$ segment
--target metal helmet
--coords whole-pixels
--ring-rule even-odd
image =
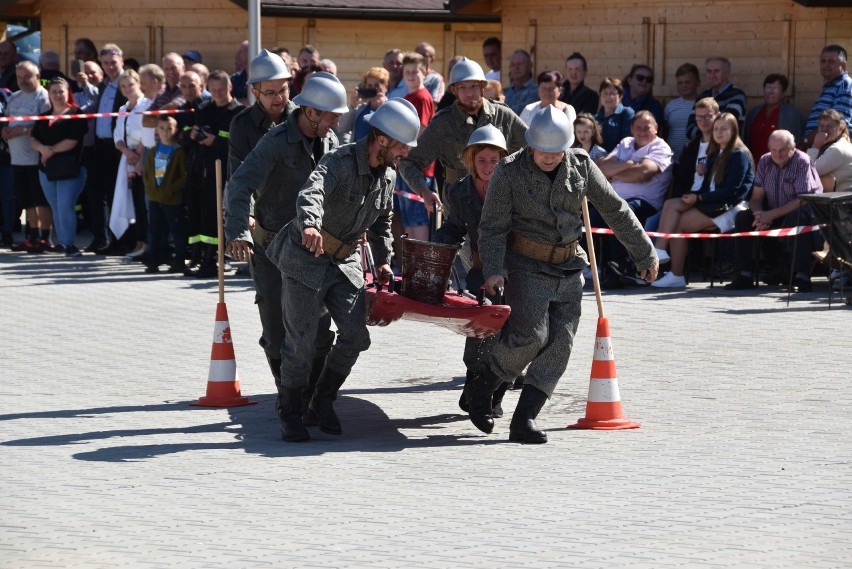
[[[480,81],[485,82],[486,78],[480,65],[474,61],[464,57],[460,61],[453,66],[450,72],[450,85],[463,81]]]
[[[310,107],[322,111],[337,113],[344,113],[348,111],[346,89],[335,76],[329,73],[320,71],[310,75],[302,88],[301,92],[291,100],[296,104],[303,107]]]
[[[573,125],[564,112],[556,109],[553,105],[549,105],[534,117],[529,128],[525,134],[525,139],[531,148],[544,152],[560,152],[569,149],[574,142]]]
[[[496,147],[508,152],[505,137],[501,131],[490,123],[477,129],[473,132],[467,142],[466,148],[475,145],[488,145]]]
[[[266,81],[291,78],[291,74],[286,64],[281,57],[276,54],[270,52],[266,49],[262,49],[260,53],[252,59],[249,66],[248,83],[253,84]]]
[[[370,125],[394,139],[411,147],[416,147],[421,124],[416,108],[407,100],[400,98],[392,98],[383,104],[371,115],[365,119]]]

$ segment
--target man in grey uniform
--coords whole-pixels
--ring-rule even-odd
[[[567,366],[579,320],[583,283],[581,272],[588,262],[577,241],[582,229],[582,197],[587,196],[635,259],[642,278],[651,283],[656,278],[658,263],[654,248],[636,217],[583,150],[569,150],[574,140],[573,126],[564,114],[550,106],[534,118],[525,136],[529,147],[505,158],[494,172],[485,201],[480,226],[479,246],[488,292],[495,294],[495,287],[506,285],[506,297],[512,312],[494,349],[472,384],[469,400],[471,422],[483,432],[490,433],[494,425],[491,409],[492,392],[503,382],[515,377],[528,365],[525,383],[510,425],[509,441],[544,444],[548,436],[536,427],[535,420],[544,403],[552,394]]]
[[[307,81],[301,93],[293,100],[302,106],[290,113],[286,122],[271,129],[252,150],[230,178],[225,194],[225,234],[228,241],[228,252],[236,260],[250,262],[252,276],[256,286],[256,298],[262,326],[261,345],[264,349],[276,386],[280,386],[281,352],[284,340],[284,331],[281,301],[281,272],[266,256],[266,249],[276,235],[296,214],[296,200],[298,192],[324,154],[339,146],[333,130],[343,112],[347,110],[345,89],[335,77],[325,73],[317,73]],[[309,401],[335,335],[330,330],[330,318],[327,312],[318,313],[316,361],[308,365],[312,380],[306,387],[304,398]],[[249,227],[249,216],[252,197],[256,200],[254,204],[255,223],[252,231]],[[275,407],[281,417],[280,397]]]
[[[348,376],[360,353],[370,346],[367,327],[363,277],[358,246],[368,230],[381,282],[387,282],[392,274],[390,269],[392,198],[396,174],[393,165],[416,144],[420,126],[418,114],[412,104],[402,99],[390,99],[369,118],[371,133],[355,143],[342,146],[322,159],[299,193],[295,219],[275,237],[267,252],[282,273],[282,301],[285,331],[281,370],[283,414],[282,433],[287,442],[309,441],[310,436],[302,421],[301,390],[308,384],[319,314],[324,304],[336,324],[338,336],[319,379],[310,407],[318,416],[320,430],[329,434],[342,435],[342,428],[333,408],[336,393]]]
[[[254,104],[240,112],[231,122],[229,144],[229,176],[233,174],[264,135],[273,127],[284,122],[297,106],[289,98],[289,81],[291,74],[284,61],[277,55],[264,49],[250,62],[248,80],[256,100]],[[272,185],[277,185],[274,180],[269,180]]]
[[[456,98],[452,105],[439,111],[432,119],[422,134],[415,149],[400,164],[400,173],[411,189],[425,199],[427,208],[431,213],[433,201],[440,203],[440,198],[426,186],[422,173],[424,168],[436,159],[442,163],[446,171],[445,188],[466,174],[462,159],[462,154],[473,131],[490,123],[504,134],[510,154],[523,147],[526,126],[514,112],[506,106],[483,98],[483,92],[486,82],[482,68],[474,61],[464,58],[451,69],[449,89]]]

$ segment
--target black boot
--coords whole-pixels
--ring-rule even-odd
[[[475,376],[474,372],[468,370],[466,373],[466,378],[462,392],[459,401],[459,407],[463,412],[468,413],[470,409],[468,402],[469,391],[469,387]]]
[[[485,370],[475,375],[469,386],[468,395],[469,416],[472,423],[481,431],[490,434],[493,430],[494,424],[492,412],[493,394],[502,382],[488,370]]]
[[[268,364],[272,372],[274,378],[274,382],[277,389],[277,394],[275,402],[275,410],[279,420],[283,421],[283,416],[282,387],[280,381],[280,371],[281,361],[280,359],[270,358],[267,355]]]
[[[333,408],[333,404],[338,391],[347,378],[348,374],[342,374],[329,368],[325,367],[317,382],[314,395],[310,407],[317,416],[320,430],[326,434],[342,435],[342,426]]]
[[[493,418],[503,418],[504,412],[501,404],[505,393],[509,387],[509,383],[504,382],[497,388],[492,397],[492,414]]]
[[[325,366],[326,356],[314,358],[313,362],[308,386],[302,390],[302,406],[303,412],[302,421],[305,426],[319,426],[319,419],[314,410],[309,406],[312,399],[320,376]],[[334,397],[336,400],[336,392]]]
[[[510,424],[509,441],[530,444],[542,444],[547,442],[547,434],[537,428],[535,420],[547,399],[547,395],[540,390],[530,385],[525,384],[523,388]]]
[[[288,442],[302,442],[310,440],[310,435],[301,420],[301,389],[297,388],[282,388],[280,394],[282,405],[282,413],[281,428],[283,439]]]
[[[197,269],[193,274],[194,277],[208,279],[218,277],[218,268],[217,264],[218,250],[217,246],[206,244],[202,244],[202,259]]]
[[[201,261],[202,253],[202,243],[194,243],[189,246],[190,252],[189,258],[189,262],[186,269],[193,269],[197,268]]]

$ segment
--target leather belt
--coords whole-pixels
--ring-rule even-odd
[[[323,250],[337,260],[341,260],[345,259],[355,251],[359,244],[359,241],[351,242],[344,242],[329,233],[325,229],[321,229],[320,232],[323,239]]]
[[[527,237],[516,231],[512,231],[509,237],[509,245],[512,250],[527,257],[553,264],[563,264],[575,256],[578,244],[577,240],[565,245],[554,245],[537,241]]]
[[[255,244],[259,245],[265,249],[268,248],[271,243],[277,234],[277,231],[273,231],[265,229],[256,222],[252,232],[252,236]]]

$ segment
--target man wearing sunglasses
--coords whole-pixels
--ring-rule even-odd
[[[624,81],[625,88],[622,103],[624,106],[632,108],[637,113],[642,110],[646,110],[651,112],[659,125],[664,125],[664,116],[662,104],[653,95],[654,74],[651,68],[645,65],[639,64],[634,64]]]

